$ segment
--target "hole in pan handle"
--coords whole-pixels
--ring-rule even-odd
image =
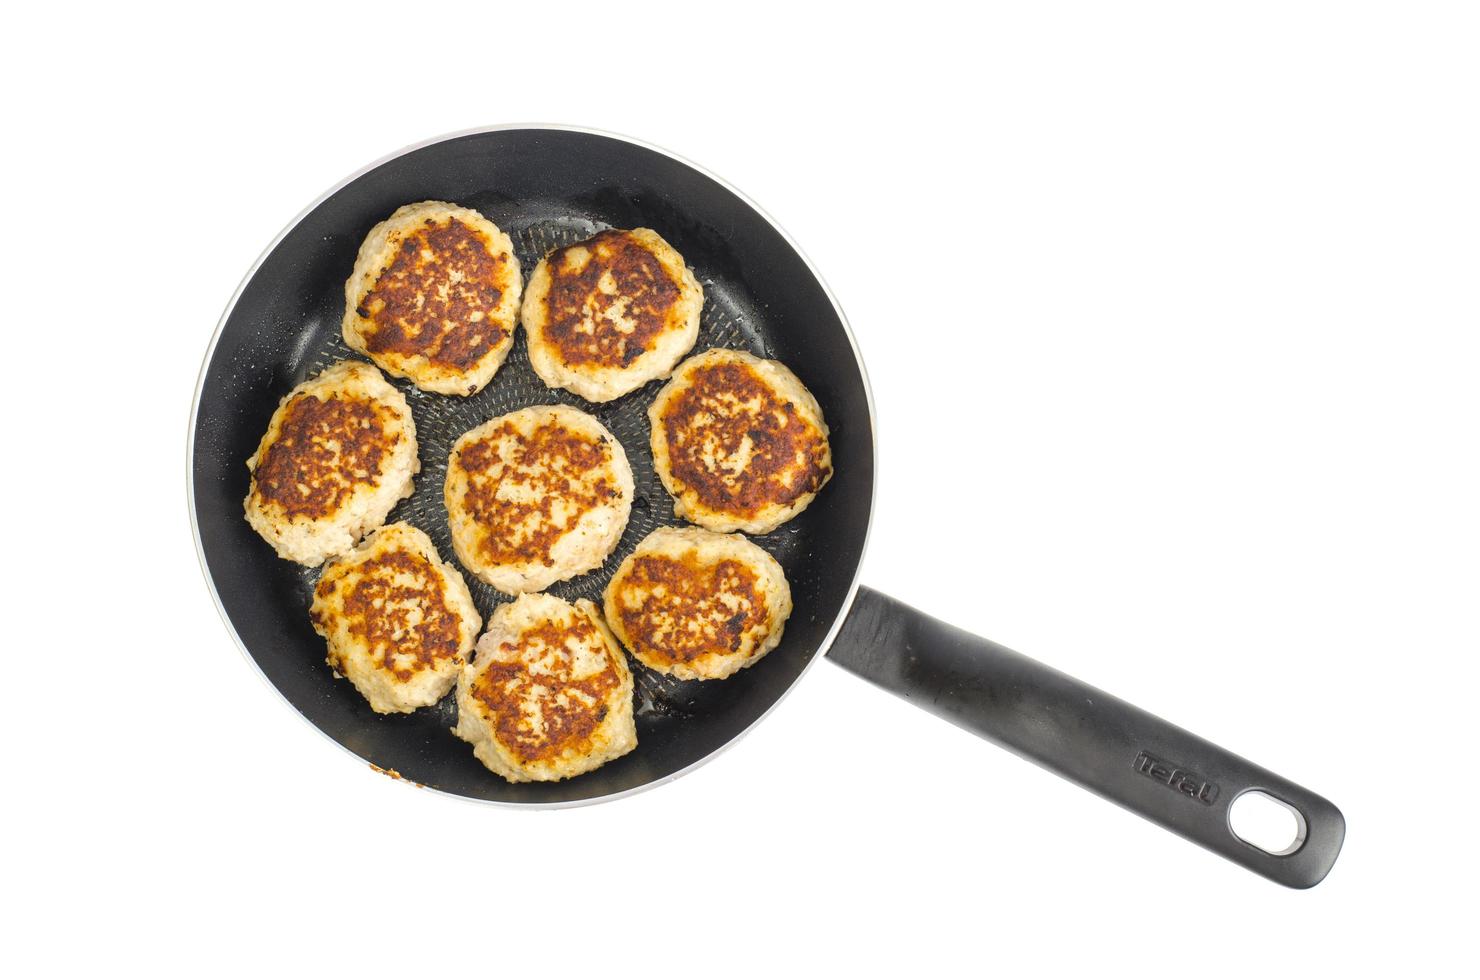
[[[1342,846],[1345,826],[1341,812],[1327,800],[1151,714],[1022,655],[937,620],[863,586],[827,656],[855,674],[979,736],[996,743],[1172,831],[1280,884],[1295,888],[1313,887],[1328,874]],[[1255,790],[1291,808],[1305,835],[1284,853],[1271,853],[1235,835],[1228,816],[1232,802]]]

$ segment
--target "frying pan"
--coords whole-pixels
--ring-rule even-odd
[[[874,509],[874,413],[864,367],[841,309],[798,248],[756,205],[712,174],[657,148],[624,137],[562,127],[488,128],[439,138],[398,152],[346,180],[308,208],[270,246],[230,301],[205,358],[191,413],[189,504],[202,567],[227,627],[273,687],[314,726],[360,759],[428,788],[471,799],[518,806],[576,805],[614,799],[676,778],[712,757],[760,721],[824,653],[845,668],[1260,874],[1291,887],[1310,887],[1327,875],[1344,837],[1344,818],[1329,801],[1129,704],[856,584]],[[758,664],[722,682],[674,682],[633,662],[638,750],[589,774],[565,782],[510,784],[487,771],[449,731],[455,720],[454,698],[409,715],[376,715],[346,682],[333,679],[306,614],[317,572],[278,559],[242,518],[249,457],[280,398],[293,386],[350,353],[340,337],[344,284],[366,232],[403,203],[442,199],[480,210],[510,234],[526,271],[550,249],[608,227],[652,227],[673,244],[697,273],[706,295],[697,350],[734,346],[787,363],[817,396],[830,426],[835,477],[807,511],[759,541],[784,566],[796,604],[781,645]],[[660,383],[595,407],[542,384],[528,366],[523,332],[493,383],[471,399],[427,394],[397,380],[414,412],[423,465],[414,493],[390,515],[428,531],[444,556],[452,556],[441,492],[449,446],[463,431],[514,408],[560,401],[590,411],[618,437],[632,462],[636,487],[630,524],[604,568],[549,589],[562,597],[595,599],[616,566],[654,526],[679,523],[652,468],[645,411]],[[1276,797],[1297,813],[1301,837],[1285,854],[1271,854],[1236,837],[1227,816],[1232,801],[1251,789]],[[475,599],[485,617],[501,598],[469,575]]]

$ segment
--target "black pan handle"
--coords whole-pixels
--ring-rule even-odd
[[[934,619],[906,605],[863,587],[827,655],[849,671],[967,730],[996,743],[1180,835],[1281,884],[1304,889],[1321,882],[1335,862],[1344,838],[1344,818],[1336,807],[1323,798],[1155,716],[1022,655]],[[1291,806],[1302,823],[1303,835],[1286,854],[1274,855],[1236,837],[1227,816],[1232,801],[1251,789],[1261,791]]]

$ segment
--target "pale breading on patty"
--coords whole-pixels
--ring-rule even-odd
[[[492,771],[512,782],[560,780],[588,772],[632,750],[638,744],[633,715],[633,678],[622,652],[590,600],[578,600],[574,605],[548,594],[527,594],[497,608],[489,619],[487,632],[478,640],[476,658],[462,670],[457,687],[458,724],[452,732],[473,745],[474,755]]]
[[[441,394],[472,395],[490,382],[512,346],[522,282],[520,267],[508,236],[479,212],[436,200],[402,206],[370,231],[359,251],[355,267],[345,286],[346,306],[342,324],[343,337],[350,348],[365,354],[390,374],[409,379],[420,389]]]
[[[375,532],[357,549],[328,563],[317,583],[310,612],[313,628],[327,640],[327,661],[337,676],[347,677],[377,713],[409,712],[436,703],[453,687],[476,640],[482,622],[462,576],[455,567],[442,561],[428,535],[408,523],[398,521]]]
[[[405,397],[370,364],[344,360],[296,387],[281,400],[254,455],[246,463],[253,476],[244,504],[247,521],[285,559],[315,567],[329,557],[349,551],[368,532],[380,526],[397,502],[413,493],[413,477],[419,470],[415,424]]]
[[[714,348],[681,363],[649,408],[654,468],[673,499],[676,515],[710,530],[766,534],[804,510],[833,474],[827,428],[817,401],[794,374],[779,362],[761,359],[743,351]]]
[[[447,469],[444,496],[454,548],[462,564],[491,587],[512,595],[539,591],[552,584],[599,567],[618,543],[630,515],[634,480],[624,449],[599,420],[568,406],[550,405],[522,409],[494,419],[462,435],[453,446]]]
[[[605,617],[613,633],[638,660],[652,669],[685,680],[723,679],[757,662],[779,644],[792,604],[790,589],[781,566],[771,555],[739,534],[722,534],[697,528],[660,528],[651,532],[623,562],[605,589]]]
[[[530,365],[547,385],[571,391],[590,402],[613,400],[657,378],[665,377],[696,342],[704,298],[702,288],[677,252],[653,230],[640,228],[631,230],[609,229],[581,242],[552,251],[537,264],[525,291],[520,318],[528,337]]]

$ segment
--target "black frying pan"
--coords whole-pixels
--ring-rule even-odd
[[[336,187],[295,221],[250,272],[224,316],[202,368],[192,420],[190,503],[202,563],[221,612],[244,650],[283,696],[323,733],[373,765],[445,793],[512,805],[571,805],[615,798],[675,778],[710,758],[761,719],[824,651],[845,668],[1286,886],[1308,887],[1322,880],[1336,858],[1345,832],[1341,813],[1325,799],[1125,703],[856,584],[872,515],[875,458],[872,410],[864,369],[841,311],[799,250],[755,205],[716,178],[657,149],[614,136],[560,128],[488,129],[439,139],[394,155]],[[242,516],[249,457],[280,398],[294,385],[350,353],[340,336],[344,284],[366,232],[402,204],[441,199],[478,209],[511,235],[526,272],[548,250],[606,227],[653,227],[679,250],[703,283],[706,299],[697,351],[713,346],[741,347],[786,362],[817,396],[830,426],[836,475],[809,510],[758,542],[782,562],[796,602],[781,645],[760,663],[722,682],[674,682],[635,664],[638,750],[589,774],[559,783],[510,784],[486,770],[451,732],[455,699],[409,715],[377,716],[346,682],[333,679],[306,614],[317,573],[277,558]],[[391,514],[428,531],[445,558],[452,554],[441,497],[447,454],[456,436],[493,416],[527,405],[564,401],[593,413],[620,439],[632,464],[637,485],[631,522],[603,569],[549,589],[567,598],[598,596],[615,565],[655,526],[678,523],[651,465],[645,411],[659,382],[599,407],[545,387],[528,367],[522,332],[492,385],[468,400],[428,394],[398,380],[415,414],[423,467],[415,493]],[[1290,853],[1275,856],[1235,837],[1228,822],[1229,803],[1248,790],[1261,790],[1288,803],[1300,818],[1303,838]],[[469,576],[480,610],[486,617],[500,597]]]

